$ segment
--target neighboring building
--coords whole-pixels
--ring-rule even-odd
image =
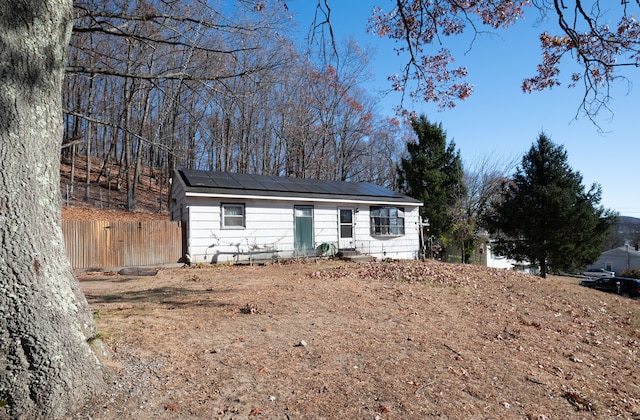
[[[420,201],[373,184],[344,182],[181,169],[176,171],[172,180],[169,208],[171,219],[182,223],[184,253],[189,255],[192,263],[205,262],[234,262],[253,259],[290,258],[314,255],[332,255],[344,250],[352,250],[379,258],[414,259],[419,257],[420,240],[419,231],[419,213]]]
[[[489,267],[504,269],[521,272],[532,274],[539,274],[539,269],[537,266],[533,265],[526,261],[518,261],[494,254],[492,248],[490,241],[485,244],[484,254],[486,255],[486,266]]]
[[[640,268],[640,251],[631,246],[623,246],[603,252],[598,260],[593,264],[587,267],[587,269],[594,268],[602,268],[609,271],[612,271],[619,275],[625,270],[629,268]]]

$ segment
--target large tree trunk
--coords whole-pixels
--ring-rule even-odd
[[[64,58],[72,24],[72,0],[2,0],[0,6],[0,373],[0,418],[58,418],[80,407],[88,397],[104,388],[103,367],[86,342],[96,332],[85,298],[79,290],[66,256],[60,225],[59,156],[62,138],[61,85],[64,74]]]

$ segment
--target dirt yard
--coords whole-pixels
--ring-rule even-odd
[[[640,345],[640,302],[579,287],[575,278],[543,278],[490,269],[433,262],[345,263],[325,261],[265,266],[220,266],[162,270],[153,277],[135,277],[106,273],[81,274],[79,278],[113,358],[104,362],[114,372],[108,392],[72,418],[77,419],[421,419],[429,418],[480,419],[640,418],[640,371],[637,364]]]

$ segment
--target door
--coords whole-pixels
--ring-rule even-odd
[[[354,218],[355,212],[354,208],[348,207],[342,207],[338,209],[339,234],[338,241],[338,248],[341,250],[351,250],[355,249],[354,234]]]
[[[313,206],[294,206],[294,244],[295,254],[298,256],[306,256],[315,254],[313,231]]]

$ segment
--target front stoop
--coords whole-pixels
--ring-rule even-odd
[[[358,251],[354,250],[340,250],[336,256],[342,260],[353,262],[368,262],[375,261],[378,259],[370,255],[366,255],[362,254]]]

